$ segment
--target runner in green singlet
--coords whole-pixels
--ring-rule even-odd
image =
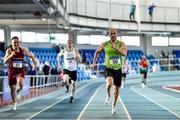
[[[113,81],[114,98],[112,102],[112,114],[115,114],[116,112],[115,106],[116,104],[117,98],[118,100],[119,91],[120,85],[121,87],[122,72],[121,68],[123,59],[121,58],[124,56],[126,56],[127,52],[125,44],[121,41],[117,40],[117,29],[113,28],[112,27],[109,31],[110,40],[102,43],[96,51],[94,57],[93,63],[91,66],[94,70],[95,64],[96,66],[96,61],[100,53],[104,50],[105,52],[105,64],[104,62],[105,67],[105,71],[106,85],[106,89],[107,95],[105,101],[105,102],[108,107],[111,96],[110,93],[110,89]]]

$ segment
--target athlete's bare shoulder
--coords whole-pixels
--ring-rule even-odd
[[[10,46],[8,49],[7,47],[6,53],[9,54],[12,52],[12,48]]]

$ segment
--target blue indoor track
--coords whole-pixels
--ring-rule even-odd
[[[178,92],[170,91],[162,88],[163,86],[168,85],[180,85],[180,79],[178,75],[174,75],[170,76],[166,75],[167,76],[151,77],[147,77],[147,87],[142,88],[140,84],[141,82],[140,78],[128,79],[127,78],[126,85],[123,89],[120,89],[120,96],[116,105],[117,113],[113,115],[111,112],[111,105],[107,106],[104,105],[104,101],[106,96],[105,86],[105,82],[104,78],[98,79],[100,78],[87,81],[77,82],[77,86],[75,100],[74,104],[69,102],[70,93],[65,93],[65,88],[61,88],[61,89],[55,92],[46,95],[37,99],[27,101],[22,103],[18,103],[17,110],[14,112],[9,109],[3,110],[5,111],[0,112],[0,119],[78,119],[76,120],[85,119],[107,119],[130,120],[180,120],[180,93]]]

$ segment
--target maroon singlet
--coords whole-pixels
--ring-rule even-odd
[[[24,70],[23,63],[24,54],[22,48],[18,48],[20,49],[19,52],[15,52],[15,54],[11,59],[8,65],[8,75],[9,85],[15,85],[17,82],[18,77],[23,77],[24,79],[24,74],[25,74]],[[13,50],[12,47],[11,49]]]

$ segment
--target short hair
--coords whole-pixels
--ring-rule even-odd
[[[72,39],[68,39],[67,44],[69,41],[73,44],[74,41]]]
[[[11,38],[11,40],[18,39],[18,40],[20,39],[16,36],[15,36]]]
[[[111,31],[116,31],[117,35],[118,34],[118,30],[115,28],[109,28],[109,31],[107,32],[111,33]]]
[[[146,56],[144,55],[143,54],[142,59],[146,59]]]
[[[73,42],[73,40],[71,39],[69,39],[67,40]]]

